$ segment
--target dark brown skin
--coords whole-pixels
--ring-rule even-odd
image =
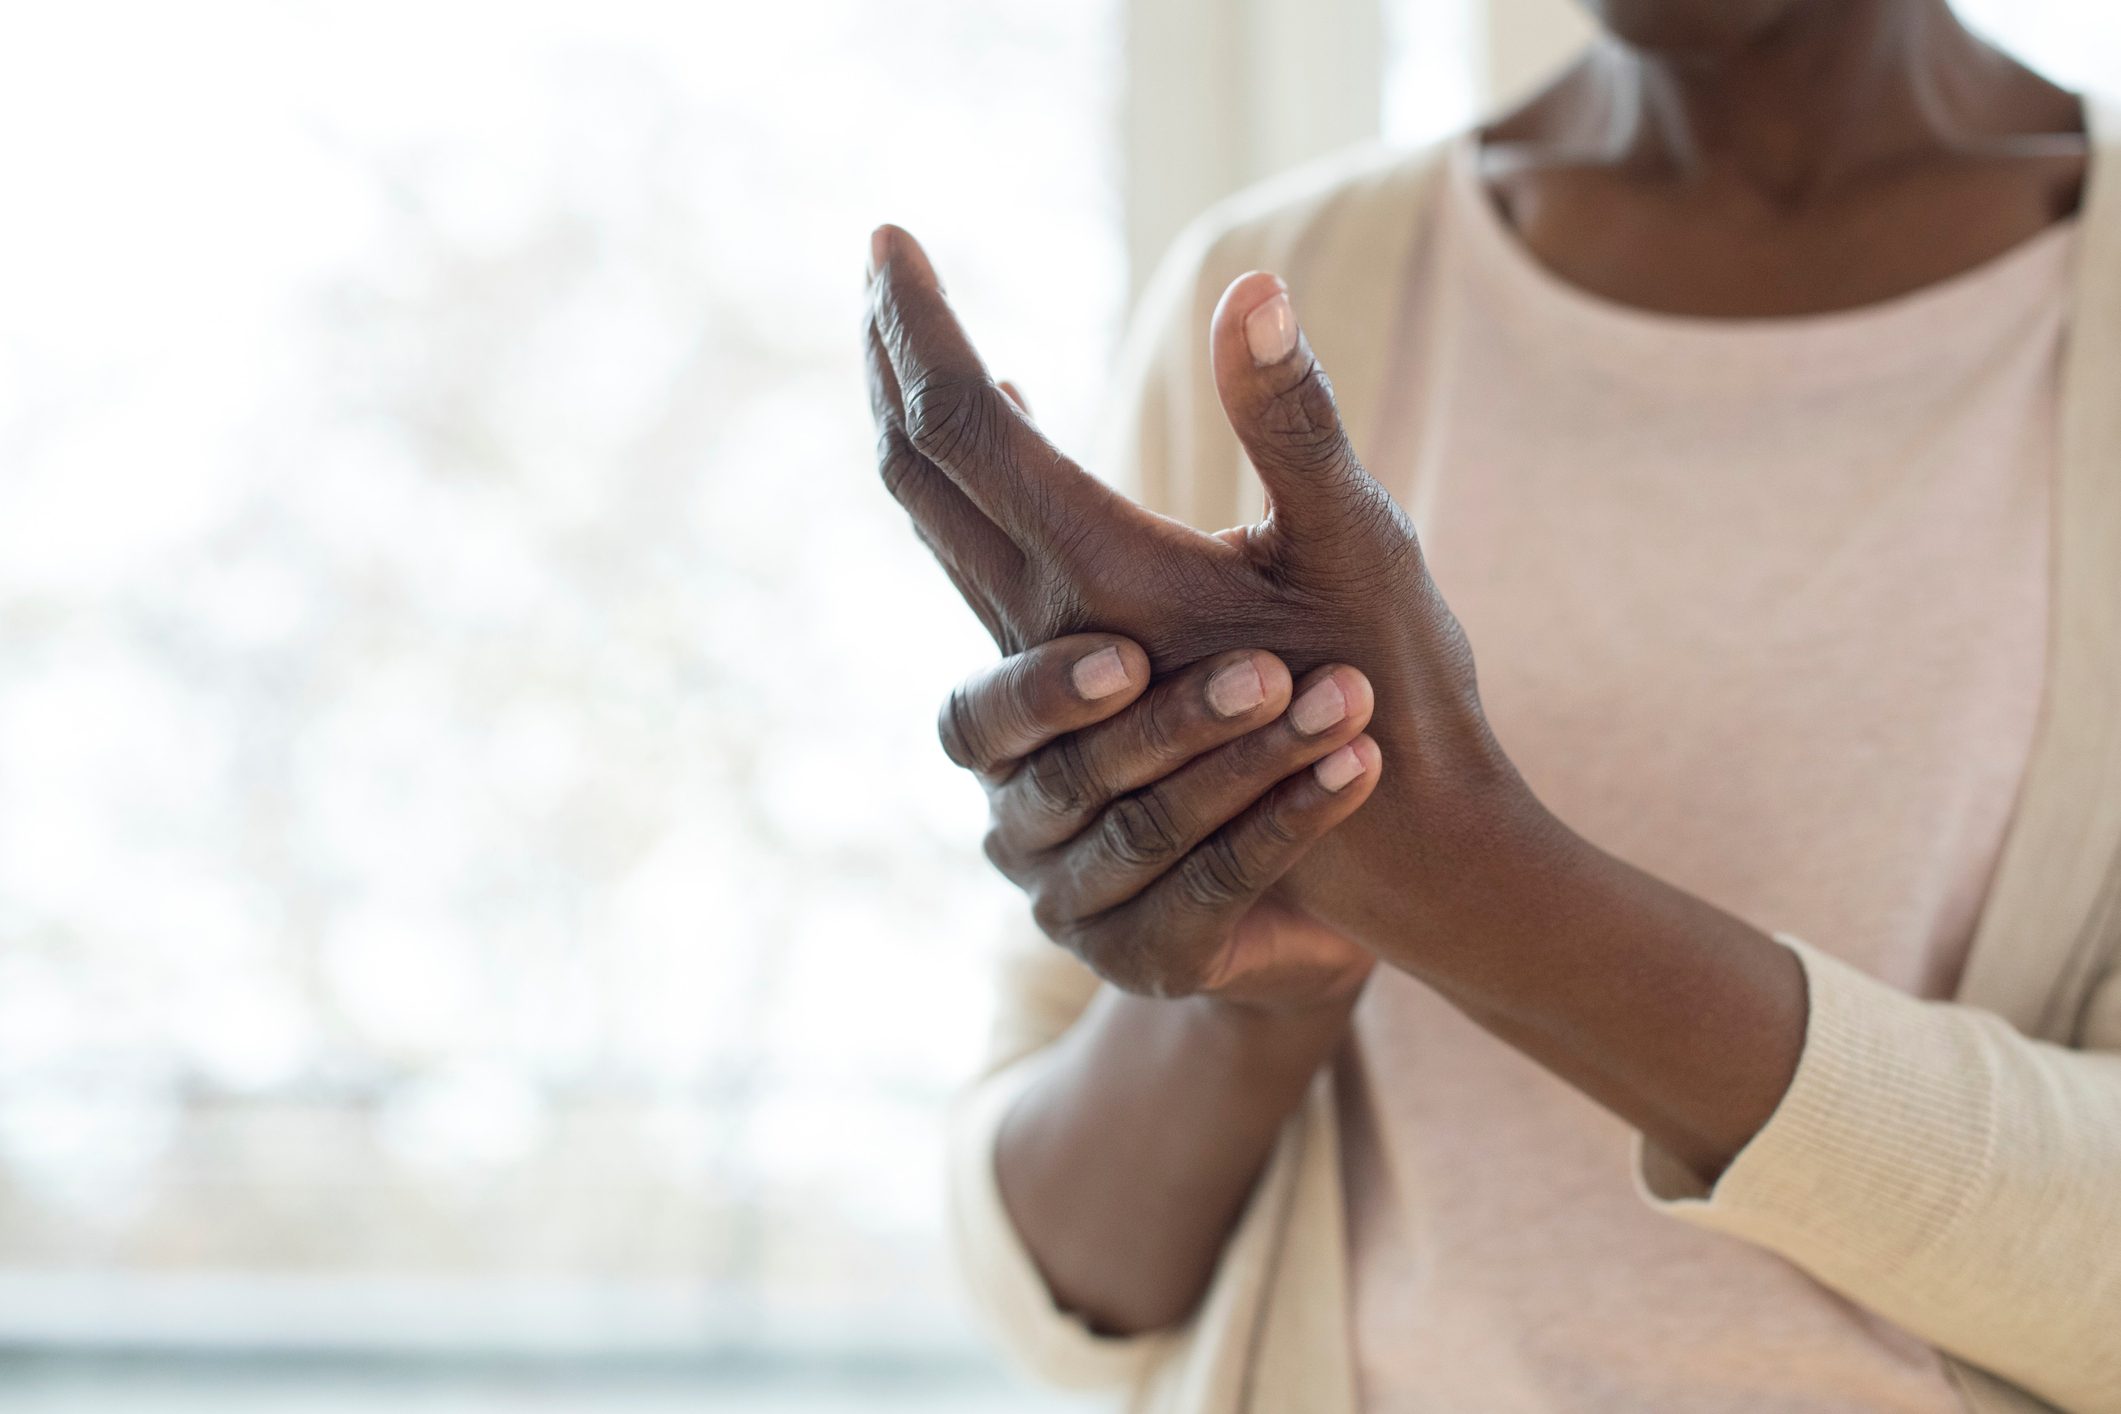
[[[1030,895],[1034,917],[1047,934],[1147,993],[1203,995],[1275,1009],[1300,996],[1352,992],[1373,959],[1264,893],[1311,845],[1360,807],[1377,780],[1378,746],[1363,732],[1374,698],[1363,674],[1341,665],[1318,668],[1297,684],[1272,654],[1245,650],[1215,655],[1162,678],[1138,697],[1149,675],[1139,646],[1111,635],[1085,634],[1040,644],[966,684],[945,706],[940,729],[952,757],[976,772],[988,788],[993,819],[985,847],[992,862]],[[1102,650],[1123,663],[1127,687],[1105,698],[1087,700],[1072,680],[1072,665],[1095,661]],[[1240,680],[1251,685],[1245,704],[1218,710],[1215,683]],[[1330,721],[1288,706],[1293,699],[1339,704]],[[1157,945],[1134,959],[1144,937]]]
[[[1518,778],[1481,714],[1470,652],[1399,508],[1361,469],[1306,343],[1262,365],[1246,350],[1245,321],[1280,292],[1271,276],[1245,276],[1225,296],[1210,334],[1224,408],[1270,494],[1267,520],[1210,538],[1148,515],[1075,469],[991,383],[912,239],[886,228],[875,253],[871,355],[885,479],[1007,653],[1020,655],[954,697],[945,741],[991,782],[996,860],[1038,900],[1047,930],[1112,982],[1003,1126],[996,1163],[1007,1205],[1060,1301],[1110,1331],[1153,1330],[1189,1313],[1284,1119],[1342,1038],[1370,956],[1421,978],[1493,1031],[1713,1179],[1766,1119],[1786,1087],[1803,1042],[1804,982],[1793,957],[1751,926],[1615,860],[1553,820]],[[1485,134],[1490,190],[1542,261],[1583,289],[1646,308],[1699,316],[1799,315],[1885,299],[1981,263],[2074,209],[2084,172],[2081,116],[2074,99],[1976,43],[1935,0],[1604,0],[1594,6],[1615,36],[1545,94]],[[1262,653],[1369,688],[1361,774],[1339,793],[1322,791],[1307,747],[1271,716],[1282,697],[1189,736],[1143,724],[1205,680],[1188,665]],[[1096,734],[1159,741],[1050,810],[1016,782],[1076,753]],[[1127,687],[1091,702],[1069,691],[1068,666],[1123,637]],[[1077,843],[1135,837],[1116,864]],[[1181,803],[1143,809],[1143,788]]]

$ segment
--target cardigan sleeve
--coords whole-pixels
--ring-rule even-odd
[[[1828,1286],[1969,1364],[1986,1369],[2066,1410],[2121,1410],[2121,976],[2112,977],[2091,997],[2081,1051],[2029,1039],[1992,1014],[1958,1004],[1915,999],[1795,939],[1783,938],[1801,960],[1810,990],[1807,1033],[1797,1071],[1777,1110],[1710,1188],[1654,1144],[1640,1144],[1637,1179],[1644,1198],[1680,1220],[1745,1239],[1780,1255]]]

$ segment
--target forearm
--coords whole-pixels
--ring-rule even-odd
[[[1786,948],[1752,926],[1595,848],[1555,823],[1526,830],[1529,846],[1459,911],[1465,925],[1440,931],[1425,919],[1420,936],[1397,938],[1384,954],[1426,981],[1482,1025],[1617,1114],[1711,1182],[1769,1118],[1788,1086],[1803,1047],[1807,1004],[1803,968]]]
[[[997,1138],[996,1174],[1006,1207],[1058,1302],[1109,1334],[1136,1334],[1178,1323],[1195,1307],[1285,1122],[1346,1033],[1353,997],[1298,1011],[1275,1013],[1202,997],[1174,1001],[1140,998],[1107,987],[1061,1042],[1048,1067],[1011,1110]]]

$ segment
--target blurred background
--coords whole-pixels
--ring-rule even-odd
[[[983,1352],[950,1287],[940,1237],[940,1115],[978,1055],[989,1009],[984,952],[1013,902],[980,862],[981,797],[933,747],[933,704],[992,650],[875,483],[857,343],[867,230],[890,218],[925,236],[997,368],[1021,382],[1063,445],[1086,443],[1130,293],[1183,219],[1246,181],[1349,141],[1431,139],[1536,81],[1584,37],[1567,0],[766,0],[81,2],[0,10],[0,1380],[8,1410],[1051,1410],[1087,1408],[1017,1386]],[[2121,88],[2121,13],[2068,0],[1969,0],[1965,14],[2064,82]]]

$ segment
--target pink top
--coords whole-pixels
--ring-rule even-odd
[[[1395,384],[1413,391],[1372,444],[1372,467],[1405,497],[1424,530],[1436,577],[1474,644],[1484,702],[1502,742],[1542,800],[1591,840],[1765,928],[1796,934],[1900,988],[1937,997],[1954,989],[2028,757],[2043,677],[2059,360],[2075,224],[2060,226],[1957,278],[1862,310],[1781,320],[1706,320],[1643,313],[1584,293],[1543,268],[1487,200],[1470,140],[1454,155],[1430,240],[1423,241]],[[1629,1129],[1398,972],[1370,983],[1341,1076],[1357,1361],[1366,1412],[1936,1410],[1963,1408],[1935,1353],[1763,1251],[1659,1216],[1633,1192]]]

